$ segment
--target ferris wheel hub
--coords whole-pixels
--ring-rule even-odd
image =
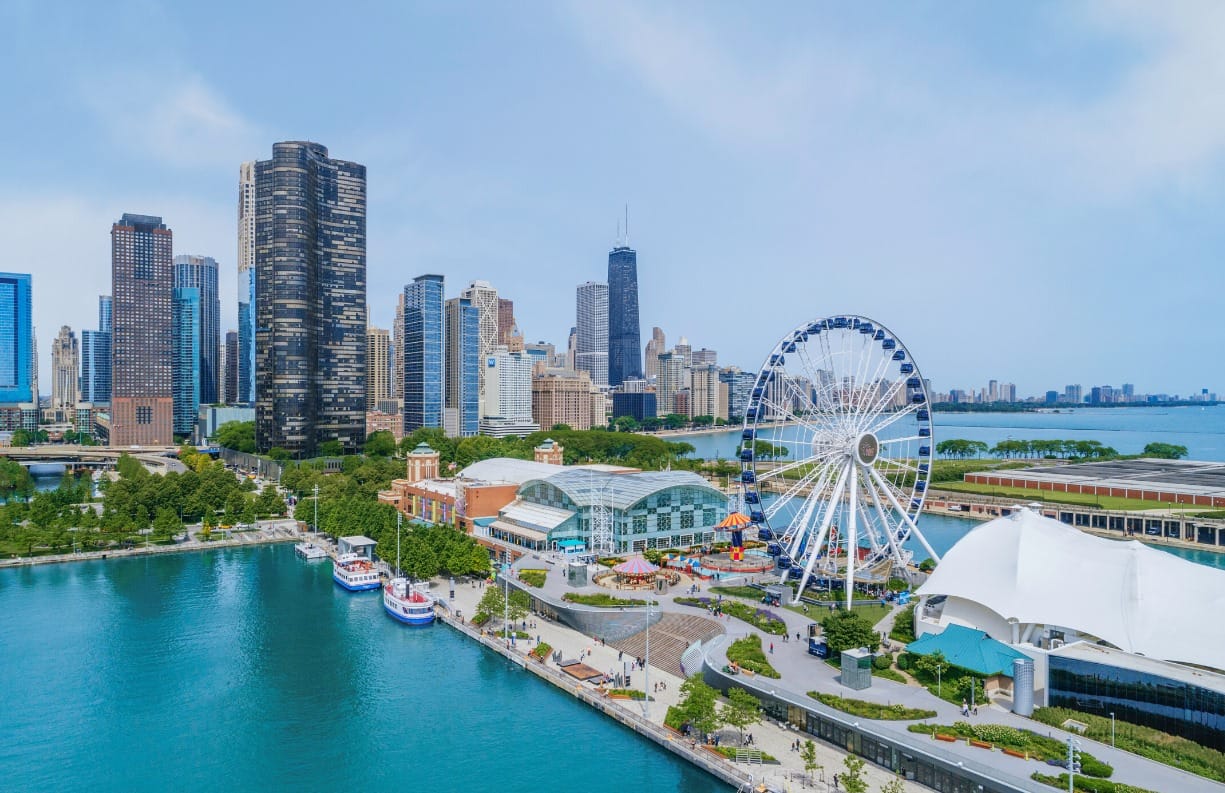
[[[880,445],[876,435],[870,432],[865,432],[858,437],[855,446],[855,457],[858,462],[864,465],[872,465],[876,460],[880,452]]]

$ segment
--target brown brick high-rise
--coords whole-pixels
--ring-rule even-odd
[[[173,236],[160,217],[125,214],[112,226],[112,287],[113,291],[112,386],[110,443],[114,446],[173,445],[172,344],[172,299],[173,279],[172,250]]]

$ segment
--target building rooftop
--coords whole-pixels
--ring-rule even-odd
[[[598,470],[593,466],[567,468],[550,476],[536,478],[561,489],[576,505],[583,507],[602,504],[614,509],[624,510],[648,496],[673,487],[687,486],[714,492],[723,497],[721,492],[699,475],[686,471],[625,472]],[[524,482],[525,486],[533,482]]]
[[[986,675],[1004,674],[1012,677],[1012,664],[1015,659],[1029,658],[1005,643],[995,640],[982,631],[951,623],[940,633],[928,633],[906,646],[908,652],[924,656],[939,651],[951,665]]]
[[[499,517],[521,525],[547,531],[555,529],[575,514],[571,511],[525,501],[517,499],[501,511]]]
[[[995,472],[1007,478],[1037,482],[1122,488],[1155,490],[1193,495],[1212,495],[1225,496],[1225,462],[1214,462],[1145,458],[1140,459],[1039,466]]]
[[[563,466],[513,458],[493,458],[473,463],[460,471],[459,477],[491,483],[505,482],[520,485],[532,479],[545,478],[565,470]]]
[[[1120,668],[1168,678],[1180,682],[1216,691],[1225,694],[1225,674],[1163,661],[1123,652],[1119,650],[1090,642],[1080,641],[1049,651],[1049,655],[1068,658]]]

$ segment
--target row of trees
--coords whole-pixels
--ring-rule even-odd
[[[982,441],[962,439],[948,439],[938,443],[935,448],[938,455],[945,458],[962,460],[982,457],[988,454],[995,457],[1010,458],[1075,459],[1106,459],[1120,456],[1115,449],[1094,440],[1061,440],[1057,439],[1011,440],[1001,441],[992,446]],[[1140,456],[1170,459],[1181,459],[1189,453],[1186,446],[1156,442],[1146,444]]]
[[[678,430],[688,428],[705,428],[713,426],[722,426],[728,424],[728,420],[718,417],[707,415],[690,417],[682,414],[667,414],[661,417],[645,417],[640,421],[635,419],[631,416],[621,416],[614,418],[608,428],[620,432],[631,432],[644,431],[651,432],[661,430]]]

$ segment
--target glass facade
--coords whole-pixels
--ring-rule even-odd
[[[627,379],[637,379],[643,377],[636,261],[636,251],[624,245],[614,248],[608,255],[608,385],[615,387]]]
[[[174,287],[179,288],[193,288],[198,290],[200,302],[200,333],[199,348],[200,390],[199,401],[205,404],[212,404],[221,401],[221,369],[220,304],[218,290],[218,264],[211,256],[179,255],[174,257]]]
[[[108,403],[111,398],[111,334],[107,332],[82,330],[80,390],[82,402],[93,403]]]
[[[255,390],[255,350],[254,346],[255,332],[255,269],[252,267],[239,273],[237,385],[237,401],[242,404],[253,405]]]
[[[1225,693],[1158,675],[1052,654],[1049,659],[1049,702],[1051,706],[1069,708],[1105,717],[1113,712],[1117,720],[1151,727],[1225,752]]]
[[[203,311],[199,289],[194,288],[174,288],[173,293],[173,427],[175,436],[189,436],[195,428],[202,394],[202,357],[200,353],[203,318]]]
[[[274,143],[272,159],[254,163],[256,442],[262,451],[279,446],[297,457],[313,457],[321,443],[337,440],[346,451],[359,451],[365,439],[366,301],[366,170],[364,165],[330,158],[325,146],[308,142]]]
[[[0,273],[0,403],[14,404],[35,402],[37,396],[33,394],[35,358],[33,346],[32,303],[32,276],[28,274]]]
[[[608,384],[609,322],[609,291],[607,283],[588,282],[578,285],[576,292],[576,324],[574,332],[574,369],[588,372],[592,383],[598,386]]]
[[[403,430],[406,435],[422,427],[443,427],[444,398],[444,277],[440,275],[422,275],[406,286],[404,292],[404,399]]]
[[[455,411],[456,425],[453,430],[460,437],[476,436],[479,430],[481,341],[480,334],[480,310],[467,298],[454,298],[445,302],[445,402],[447,409]]]

